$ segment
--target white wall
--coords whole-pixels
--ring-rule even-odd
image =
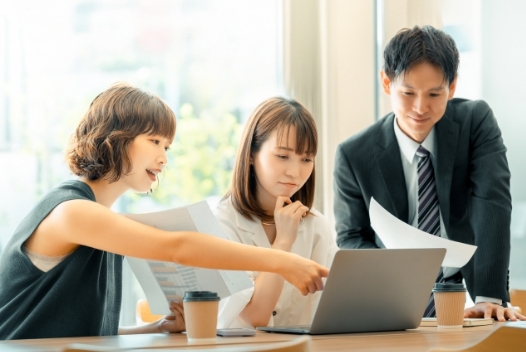
[[[284,7],[284,63],[285,83],[289,94],[303,103],[315,115],[320,138],[319,152],[316,160],[317,174],[317,190],[315,206],[332,220],[333,216],[333,202],[332,179],[335,149],[340,142],[374,122],[375,118],[375,52],[375,2],[371,0],[284,0]]]

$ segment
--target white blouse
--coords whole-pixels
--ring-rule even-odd
[[[335,254],[338,249],[336,245],[334,232],[327,220],[318,210],[312,209],[313,214],[303,218],[299,226],[297,238],[290,252],[312,260],[329,268],[332,263]],[[309,325],[312,321],[313,316],[320,299],[321,292],[304,296],[291,284],[285,281],[281,294],[269,320],[268,326],[295,325]],[[268,238],[259,219],[248,220],[234,209],[230,199],[226,199],[218,204],[214,212],[225,233],[230,240],[259,247],[271,248]],[[249,327],[251,326],[238,316],[250,301],[254,291],[253,287],[221,300],[219,309],[218,328],[239,327]],[[248,272],[253,281],[259,275],[259,272]]]

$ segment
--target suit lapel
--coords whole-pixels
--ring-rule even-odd
[[[376,163],[378,167],[391,203],[391,209],[384,205],[391,213],[404,222],[408,222],[408,205],[407,192],[404,173],[401,161],[400,149],[394,131],[394,116],[392,113],[384,122],[378,133],[376,143]]]
[[[440,209],[446,230],[449,229],[450,205],[450,198],[452,178],[455,158],[458,141],[459,129],[458,125],[453,120],[449,118],[451,111],[446,111],[445,116],[435,125],[436,135],[437,154],[436,159],[437,161],[435,177]]]

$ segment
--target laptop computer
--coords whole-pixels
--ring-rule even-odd
[[[311,325],[307,326],[290,326],[256,327],[263,331],[314,335],[321,334],[402,330],[416,328],[420,325],[430,294],[446,252],[444,248],[425,248],[421,249],[350,249],[340,250],[336,253]]]

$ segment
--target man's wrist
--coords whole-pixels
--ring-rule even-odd
[[[481,296],[477,296],[475,300],[475,304],[482,303],[493,303],[498,305],[502,305],[502,300],[500,299],[489,297]]]

